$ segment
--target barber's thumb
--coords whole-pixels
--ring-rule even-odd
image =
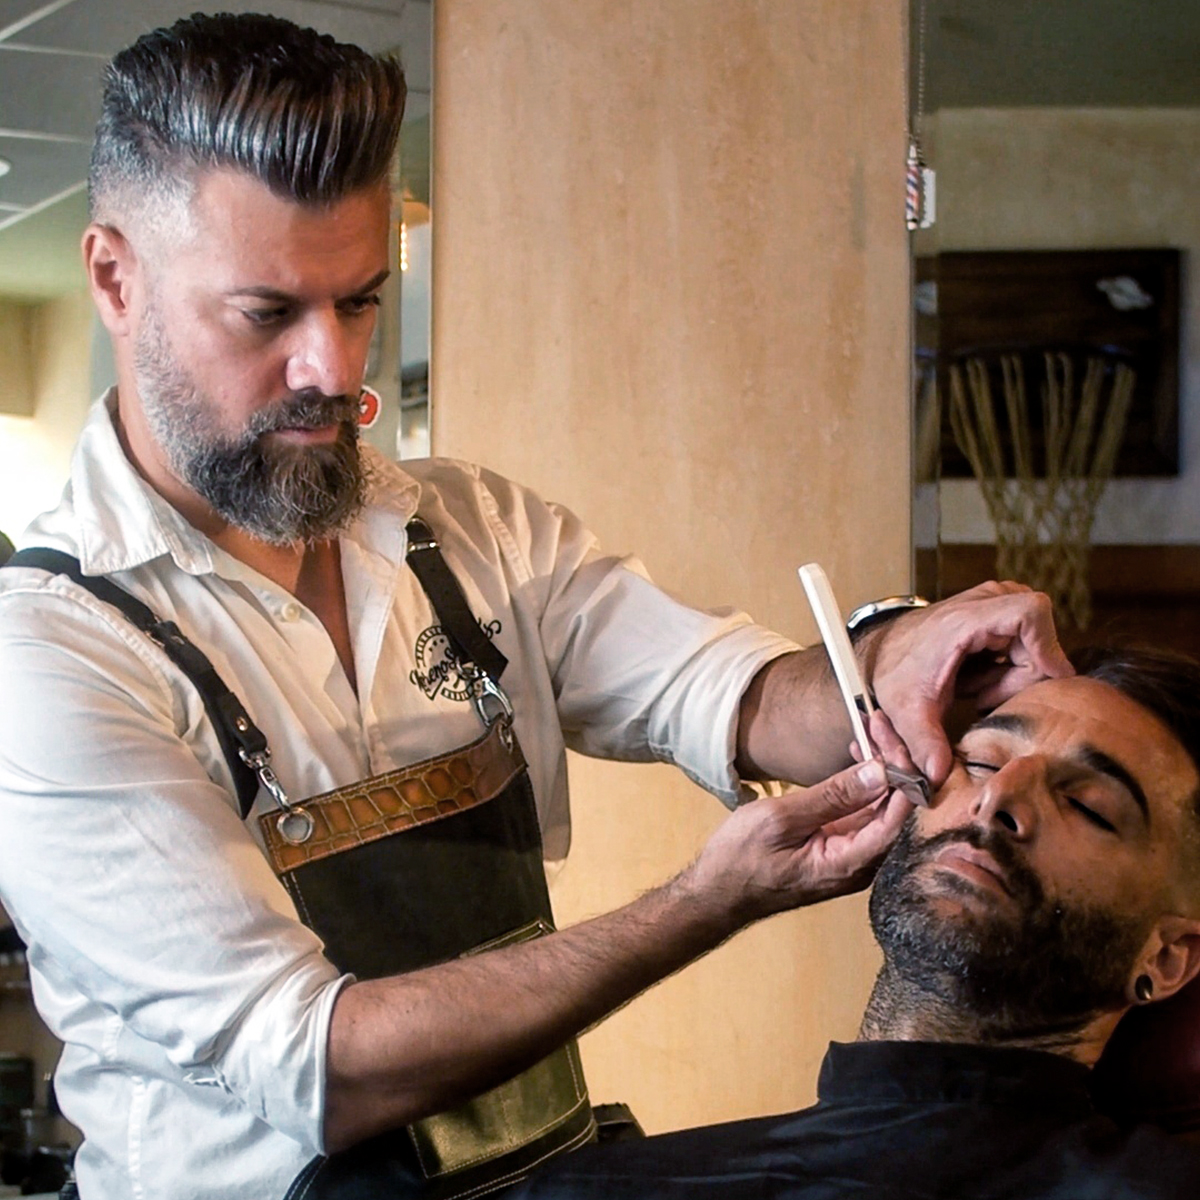
[[[848,769],[809,789],[806,794],[807,816],[816,824],[824,824],[857,811],[878,799],[886,793],[888,786],[883,763],[875,758]]]
[[[935,786],[940,785],[948,775],[953,762],[951,748],[942,724],[943,717],[937,705],[930,702],[914,706],[911,710],[893,714],[892,719],[897,733],[907,747],[912,762]]]

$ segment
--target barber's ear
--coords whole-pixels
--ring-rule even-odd
[[[1158,924],[1157,935],[1159,946],[1148,961],[1144,960],[1140,974],[1148,974],[1153,985],[1153,1000],[1164,999],[1178,992],[1200,973],[1200,921],[1182,917],[1167,917]]]
[[[120,231],[110,225],[92,223],[85,230],[82,241],[83,258],[92,296],[102,321],[113,337],[128,336],[132,331],[131,312],[138,272],[138,260],[132,245]]]

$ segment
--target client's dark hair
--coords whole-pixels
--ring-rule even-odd
[[[407,91],[400,63],[270,15],[194,15],[146,34],[113,58],[106,71],[102,105],[89,171],[89,201],[93,219],[108,219],[110,207],[150,204],[189,185],[198,170],[225,166],[249,173],[277,194],[303,204],[326,204],[386,179],[398,135]]]
[[[1172,732],[1200,771],[1200,661],[1173,651],[1147,647],[1095,647],[1080,648],[1069,656],[1079,674],[1107,684],[1152,713]],[[1192,799],[1195,816],[1200,820],[1200,788]]]

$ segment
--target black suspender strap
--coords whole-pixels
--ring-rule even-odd
[[[70,555],[49,549],[36,548],[19,551],[7,560],[6,567],[25,566],[67,576],[99,599],[117,609],[134,625],[158,645],[195,686],[216,732],[221,749],[232,773],[243,818],[248,814],[259,789],[259,775],[243,760],[242,751],[248,756],[263,754],[267,749],[267,739],[254,724],[240,701],[227,687],[205,654],[185,637],[174,622],[161,620],[150,608],[105,577],[84,575],[78,560]]]
[[[445,562],[429,524],[416,516],[407,523],[408,544],[407,561],[420,582],[459,658],[472,662],[497,684],[507,666],[507,659],[493,644],[470,609],[460,584]]]
[[[174,622],[160,619],[149,607],[103,576],[85,576],[76,557],[43,547],[17,551],[3,566],[24,566],[64,575],[118,611],[159,646],[198,690],[234,780],[243,819],[248,815],[262,781],[275,795],[278,784],[270,767],[267,741],[234,693],[225,684],[205,654],[185,637]],[[507,666],[507,658],[493,645],[470,610],[459,583],[445,563],[429,525],[415,516],[408,524],[408,562],[428,596],[441,623],[459,656],[477,665],[495,684]]]

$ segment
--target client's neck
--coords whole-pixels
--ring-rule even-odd
[[[1091,1066],[1098,1058],[1116,1020],[1100,1017],[1065,1028],[1046,1028],[1036,1031],[1005,1028],[1002,1021],[981,1017],[949,999],[931,979],[927,985],[905,978],[886,963],[877,978],[865,1011],[858,1036],[859,1041],[922,1041],[1034,1049],[1056,1053]]]

